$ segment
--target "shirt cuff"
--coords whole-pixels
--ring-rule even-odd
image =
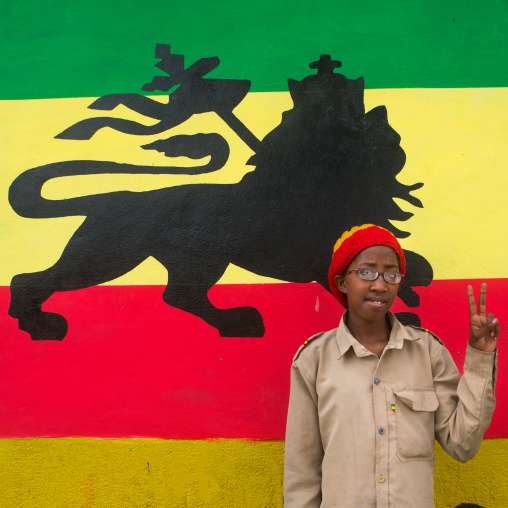
[[[487,376],[491,376],[496,365],[497,361],[497,350],[493,352],[489,352],[481,351],[472,347],[468,344],[467,346],[465,362],[465,367],[476,371],[486,375]]]

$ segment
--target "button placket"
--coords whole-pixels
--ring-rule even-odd
[[[378,505],[384,507],[388,507],[388,457],[389,453],[388,426],[388,417],[386,409],[386,396],[384,383],[381,382],[382,364],[383,366],[383,354],[378,363],[378,365],[374,374],[372,390],[373,390],[374,414],[376,433],[376,477],[376,496],[378,501]]]

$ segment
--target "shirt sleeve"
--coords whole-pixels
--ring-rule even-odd
[[[303,373],[295,361],[291,371],[291,387],[286,432],[284,470],[284,508],[318,508],[321,504],[321,470],[323,458],[323,450],[319,426],[316,388]]]
[[[494,386],[495,387],[497,353],[490,353],[477,350],[468,345],[467,349],[463,375],[462,378],[450,354],[445,347],[440,347],[432,363],[435,390],[439,401],[439,406],[435,414],[435,430],[436,438],[445,451],[457,460],[464,462],[474,457],[480,447],[484,433],[490,424],[495,406]]]

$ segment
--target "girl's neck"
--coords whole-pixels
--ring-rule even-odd
[[[356,340],[370,351],[379,356],[388,342],[391,330],[391,326],[387,315],[378,321],[372,322],[366,322],[356,318],[356,316],[348,313],[346,320],[346,324],[350,332]]]

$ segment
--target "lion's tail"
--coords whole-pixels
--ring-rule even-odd
[[[48,181],[55,178],[67,176],[111,174],[199,174],[213,172],[223,167],[229,156],[229,147],[225,139],[217,133],[174,136],[166,140],[160,140],[142,147],[146,149],[155,149],[162,152],[171,157],[185,156],[196,160],[210,155],[210,160],[206,165],[190,167],[154,166],[141,166],[129,164],[123,164],[107,161],[77,160],[52,163],[27,170],[16,178],[9,188],[9,202],[14,211],[23,217],[32,218],[45,218],[62,217],[76,215],[87,215],[96,202],[98,196],[94,195],[58,200],[50,200],[42,197],[41,193],[43,185]]]

